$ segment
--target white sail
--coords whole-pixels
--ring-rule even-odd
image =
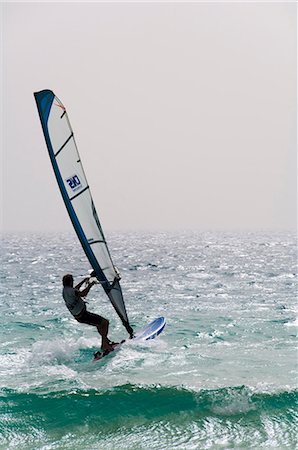
[[[97,276],[128,332],[132,335],[132,330],[129,324],[119,280],[119,275],[112,261],[108,247],[102,230],[80,158],[73,133],[65,107],[52,91],[44,90],[34,94],[36,101],[45,138],[51,161],[62,196],[75,230],[87,257]]]

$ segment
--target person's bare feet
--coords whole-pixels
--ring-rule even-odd
[[[110,344],[108,339],[103,339],[102,342],[102,348],[105,352],[105,350],[112,351],[114,350],[113,346]]]

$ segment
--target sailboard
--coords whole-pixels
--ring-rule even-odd
[[[137,332],[133,338],[134,341],[138,341],[151,340],[158,336],[164,329],[166,325],[166,321],[164,317],[159,317]],[[106,350],[101,352],[99,351],[94,354],[94,361],[97,361],[119,349],[126,341],[124,340],[119,343],[113,344],[113,350]]]
[[[45,139],[50,158],[60,191],[73,226],[84,251],[99,281],[131,338],[135,335],[129,321],[120,284],[120,275],[113,263],[103,231],[99,220],[86,177],[65,106],[51,90],[43,90],[34,94]]]

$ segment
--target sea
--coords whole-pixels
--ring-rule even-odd
[[[295,233],[285,232],[110,232],[106,234],[112,257],[122,276],[122,287],[130,322],[136,331],[161,315],[166,317],[167,324],[161,335],[151,341],[130,341],[101,361],[93,362],[93,353],[99,349],[100,339],[95,327],[77,323],[70,315],[61,296],[63,274],[71,272],[78,284],[90,268],[74,232],[56,234],[28,233],[3,234],[1,243],[0,304],[0,449],[142,450],[209,449],[297,449],[297,242]],[[126,338],[127,334],[100,285],[93,287],[87,297],[89,310],[108,318],[110,322],[109,337],[115,341]]]

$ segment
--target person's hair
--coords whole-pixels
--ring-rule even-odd
[[[64,274],[62,281],[63,281],[63,285],[64,287],[69,286],[71,286],[73,281],[73,276],[70,274],[66,274],[65,276]]]

